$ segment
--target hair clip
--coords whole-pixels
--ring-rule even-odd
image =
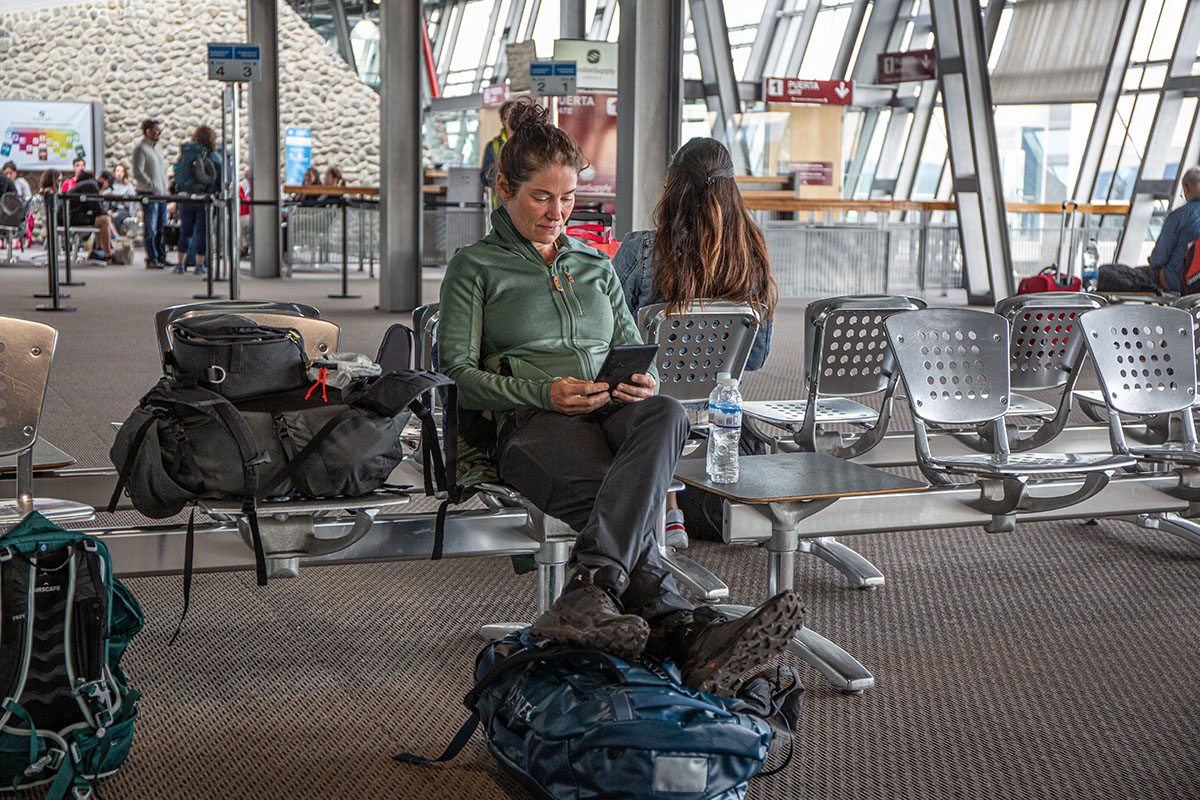
[[[714,178],[710,176],[705,179],[705,181],[706,185],[711,186],[714,182]]]

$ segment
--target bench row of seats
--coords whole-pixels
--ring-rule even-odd
[[[809,401],[794,401],[785,419],[769,404],[746,403],[747,417],[785,426],[799,448],[852,458],[878,443],[888,425],[892,400],[906,396],[913,413],[916,462],[933,484],[949,484],[961,478],[984,486],[980,501],[992,517],[993,530],[1010,529],[1016,513],[1053,504],[1062,507],[1096,494],[1117,470],[1192,468],[1200,463],[1194,426],[1188,410],[1195,401],[1196,355],[1193,310],[1151,306],[1112,308],[1087,295],[1040,296],[1006,302],[993,314],[961,309],[925,309],[919,300],[893,297],[832,298],[812,305],[807,316]],[[757,327],[752,308],[712,303],[669,317],[661,307],[641,316],[640,325],[649,338],[663,345],[659,362],[662,390],[697,409],[702,405],[720,368],[739,374]],[[1097,457],[1026,451],[1053,442],[1049,431],[1063,429],[1076,380],[1088,352],[1096,366],[1115,450]],[[538,611],[552,603],[561,589],[574,532],[561,523],[546,518],[504,486],[489,486],[484,497],[496,509],[526,508],[532,536],[538,543]],[[337,326],[306,305],[258,304],[206,304],[165,310],[155,319],[162,354],[168,353],[167,324],[182,315],[219,309],[255,316],[259,321],[301,328],[311,356],[337,350]],[[425,307],[414,314],[415,342],[393,326],[378,357],[394,368],[408,365],[411,351],[417,367],[434,366],[437,307]],[[352,534],[365,535],[383,502],[370,497],[356,502],[333,500],[272,508],[280,520],[311,519],[348,509],[359,517]],[[710,572],[664,544],[665,562],[686,586],[711,600],[726,597],[729,589]],[[1058,406],[1026,404],[1021,409],[1042,421],[1010,435],[1004,418],[1015,416],[1011,387],[1064,390]],[[1121,414],[1147,419],[1179,417],[1178,424],[1162,426],[1176,440],[1129,445],[1123,436]],[[970,459],[939,458],[929,449],[925,426],[951,430],[975,442],[981,453]],[[0,426],[0,456],[24,452],[35,434],[40,399],[15,404],[33,410],[33,425]],[[1030,481],[1053,484],[1059,474],[1086,471],[1090,476],[1079,490],[1051,499],[1026,492]],[[310,535],[291,552],[274,553],[276,574],[293,574],[317,537]],[[885,395],[880,412],[863,405],[852,420],[852,399],[863,386]],[[6,319],[0,322],[0,338],[16,353],[16,332],[33,323]],[[834,434],[823,426],[851,421],[863,427],[858,435]],[[854,553],[830,540],[826,552],[810,550],[834,561]],[[235,519],[239,510],[214,506],[208,511],[218,519]],[[31,509],[32,491],[23,489],[14,513]],[[23,367],[11,356],[9,371]]]

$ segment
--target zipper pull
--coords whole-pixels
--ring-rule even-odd
[[[570,274],[569,270],[564,267],[564,271],[568,280],[568,282],[573,284],[574,282],[573,276]]]
[[[553,282],[556,289],[560,292],[565,292],[561,284],[557,275],[552,275]]]

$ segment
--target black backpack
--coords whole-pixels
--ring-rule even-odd
[[[192,382],[234,401],[308,387],[307,362],[303,339],[296,330],[262,325],[244,316],[226,313],[181,318],[169,324],[171,345],[165,359],[173,377],[185,382]]]
[[[452,380],[436,372],[408,370],[354,383],[340,392],[306,392],[302,387],[235,402],[198,384],[164,378],[146,394],[120,429],[109,455],[120,474],[108,508],[112,512],[125,488],[137,511],[153,519],[173,516],[198,499],[240,500],[254,543],[259,584],[266,584],[265,560],[257,523],[256,505],[265,498],[318,498],[363,496],[381,488],[405,454],[400,435],[414,413],[422,422],[421,448],[427,495],[441,490],[455,503],[460,498],[454,480],[456,391]],[[447,412],[444,445],[440,448],[430,402],[434,391],[442,392]],[[436,544],[440,545],[445,508],[439,514]]]

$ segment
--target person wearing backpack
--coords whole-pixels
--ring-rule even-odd
[[[216,149],[215,134],[210,127],[201,125],[197,128],[191,140],[182,146],[179,160],[175,167],[175,192],[183,194],[216,194],[220,192],[222,160]],[[200,202],[185,202],[179,203],[180,230],[179,241],[177,246],[181,259],[173,271],[177,273],[186,272],[188,267],[194,266],[196,274],[203,275],[207,272],[204,264],[207,248],[208,222],[208,204]]]

